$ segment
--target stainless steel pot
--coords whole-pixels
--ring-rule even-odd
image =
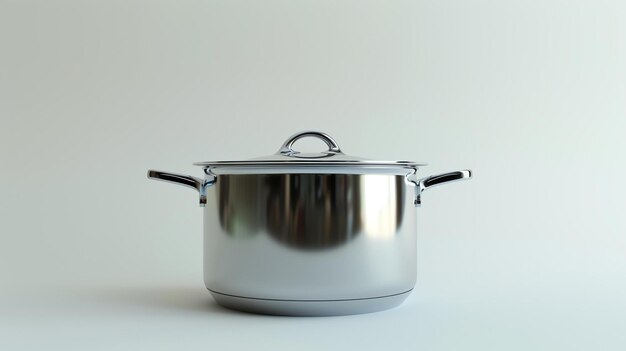
[[[469,169],[418,179],[414,176],[421,164],[408,161],[373,161],[344,155],[334,140],[325,133],[308,131],[291,136],[275,155],[244,161],[219,161],[195,163],[204,169],[205,179],[151,170],[147,173],[149,178],[177,183],[196,189],[200,195],[200,205],[204,207],[204,280],[207,288],[219,304],[229,308],[259,313],[289,315],[336,315],[372,312],[398,306],[414,288],[416,277],[416,206],[421,205],[421,193],[433,186],[472,177]],[[317,137],[328,145],[328,151],[312,154],[300,153],[293,148],[294,143],[304,137]]]

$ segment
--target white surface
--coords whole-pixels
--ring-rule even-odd
[[[0,285],[0,349],[218,349],[310,349],[543,350],[622,350],[626,348],[626,222],[624,215],[626,156],[626,101],[626,6],[619,1],[199,1],[5,1],[0,1]],[[464,168],[475,170],[474,180],[428,191],[419,212],[419,265],[416,292],[398,309],[368,315],[332,318],[278,318],[231,313],[215,306],[202,286],[201,214],[193,191],[146,180],[147,168],[201,174],[191,163],[211,159],[241,159],[273,153],[290,134],[303,129],[320,129],[332,135],[346,153],[378,159],[406,159],[429,162],[422,175]],[[310,149],[320,145],[303,141]]]

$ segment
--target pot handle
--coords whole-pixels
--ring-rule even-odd
[[[451,172],[435,175],[420,179],[416,181],[413,181],[416,186],[416,196],[414,202],[415,206],[418,207],[421,205],[421,193],[426,190],[432,187],[444,184],[451,182],[462,180],[466,180],[472,178],[472,170],[462,170],[458,171]]]
[[[147,174],[148,178],[163,181],[169,182],[181,185],[192,188],[198,191],[200,195],[199,203],[201,207],[204,207],[206,203],[206,192],[207,188],[215,183],[215,177],[211,180],[205,180],[195,177],[154,170],[149,170]]]

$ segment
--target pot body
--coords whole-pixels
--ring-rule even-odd
[[[199,191],[199,205],[204,207],[204,281],[217,303],[229,308],[260,313],[286,315],[340,315],[379,311],[399,305],[410,293],[416,282],[416,207],[420,206],[423,191],[439,185],[471,178],[471,170],[454,171],[418,179],[412,177],[423,164],[407,161],[375,161],[344,154],[334,139],[325,133],[314,131],[304,131],[289,137],[274,155],[243,161],[215,161],[195,163],[204,169],[206,179],[149,169],[148,178],[182,185]],[[318,153],[302,153],[293,147],[295,142],[304,137],[314,137],[324,142],[329,149]]]
[[[206,193],[206,204],[204,208],[204,282],[218,302],[228,307],[263,313],[302,315],[325,315],[369,312],[388,308],[401,303],[408,295],[416,282],[416,208],[414,204],[415,187],[404,175],[370,174],[310,174],[230,174],[220,175]]]

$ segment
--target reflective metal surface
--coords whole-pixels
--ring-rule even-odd
[[[326,133],[315,131],[303,131],[295,134],[288,138],[278,151],[278,154],[295,157],[303,157],[301,153],[293,149],[294,143],[298,140],[305,137],[315,137],[325,142],[328,146],[328,150],[316,156],[304,156],[304,158],[319,158],[324,157],[331,156],[335,154],[342,154],[342,153],[336,141]]]
[[[382,175],[273,174],[269,175],[221,175],[207,194],[207,202],[204,212],[205,283],[212,292],[255,299],[314,300],[358,299],[381,297],[405,292],[413,288],[416,276],[416,212],[412,202],[412,192],[407,192],[407,182],[404,176]]]
[[[300,249],[309,250],[328,248],[343,244],[365,233],[371,236],[392,236],[402,224],[404,212],[405,178],[401,176],[367,175],[273,174],[269,175],[232,175],[220,176],[215,187],[218,219],[221,231],[229,236],[246,237],[267,233],[279,243]]]
[[[221,305],[228,308],[247,312],[276,315],[299,316],[331,316],[370,313],[389,309],[400,305],[410,294],[411,290],[397,294],[373,298],[340,300],[287,300],[265,299],[248,298],[222,294],[209,290],[214,299]]]

